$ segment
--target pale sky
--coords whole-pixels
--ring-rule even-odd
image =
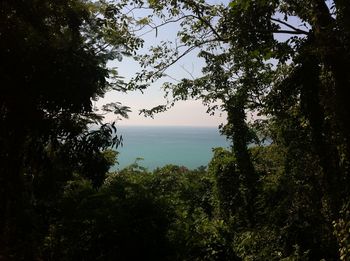
[[[143,94],[140,92],[121,93],[116,91],[107,93],[104,99],[98,102],[99,104],[118,101],[124,105],[130,107],[132,111],[129,115],[129,119],[124,119],[118,121],[118,125],[130,125],[171,126],[175,125],[180,126],[217,126],[225,122],[225,115],[218,112],[215,116],[211,116],[205,112],[207,108],[198,100],[178,101],[174,107],[167,111],[162,113],[155,114],[154,118],[146,117],[139,115],[139,110],[144,109],[150,109],[158,105],[165,104],[164,92],[161,89],[161,81],[159,81],[150,86]],[[180,79],[189,76],[183,68],[183,67],[195,75],[200,75],[200,70],[203,64],[196,56],[195,54],[192,54],[182,60],[168,71],[167,72],[173,77]],[[116,62],[112,65],[118,67],[118,73],[126,79],[131,78],[132,76],[139,68],[138,64],[129,58],[117,63]],[[116,115],[110,115],[106,117],[107,122],[115,120]],[[164,80],[172,81],[169,78]]]
[[[139,115],[139,110],[144,109],[150,109],[155,106],[166,104],[164,93],[161,89],[162,82],[168,81],[174,82],[171,78],[166,78],[153,84],[143,94],[136,92],[126,94],[115,92],[106,93],[105,98],[97,102],[96,106],[112,102],[120,102],[124,105],[130,107],[132,111],[129,115],[129,119],[125,119],[118,121],[118,125],[127,125],[174,126],[216,126],[226,122],[226,114],[224,113],[211,116],[206,113],[206,107],[199,101],[187,101],[179,102],[169,111],[157,114],[153,118],[146,118],[142,115]],[[187,55],[168,69],[166,73],[172,77],[179,80],[183,78],[191,78],[191,75],[197,77],[201,75],[201,70],[204,64],[203,60],[197,57],[197,53],[194,52]],[[143,53],[148,52],[148,47],[158,44],[161,40],[175,42],[177,35],[178,25],[171,23],[170,25],[158,28],[157,37],[155,32],[149,33],[142,37],[145,41],[145,47],[139,52]],[[141,69],[137,62],[130,58],[124,58],[121,62],[113,61],[110,65],[117,68],[119,75],[125,78],[126,81],[131,78]],[[295,17],[291,17],[289,22],[294,25],[305,28],[301,21]],[[220,1],[218,0],[206,0],[212,4],[223,3],[228,4],[229,0]],[[284,41],[291,37],[289,35],[276,35],[277,39]],[[109,114],[106,118],[107,121],[113,121],[117,116]],[[141,18],[148,14],[142,11],[135,16]]]
[[[146,118],[142,115],[139,115],[139,110],[144,109],[149,109],[158,105],[165,104],[164,92],[161,89],[161,84],[166,81],[175,82],[169,78],[165,78],[164,80],[156,82],[149,87],[143,94],[136,92],[125,94],[114,91],[106,94],[104,99],[97,102],[97,106],[111,102],[120,102],[124,105],[130,107],[132,111],[129,115],[129,119],[124,119],[118,121],[118,125],[126,125],[175,126],[217,126],[222,123],[226,122],[226,118],[224,114],[217,113],[214,117],[206,113],[206,107],[199,101],[184,101],[176,103],[169,111],[157,114],[153,118]],[[174,79],[190,78],[189,72],[194,76],[200,76],[204,61],[199,59],[196,53],[190,53],[166,71]],[[169,24],[169,26],[159,28],[156,38],[154,31],[143,37],[145,41],[145,46],[141,52],[147,52],[148,47],[156,44],[162,40],[168,40],[174,42],[176,38],[177,29],[177,25],[173,24]],[[137,62],[130,58],[124,58],[121,62],[113,61],[110,65],[117,68],[119,75],[125,78],[126,81],[134,76],[140,68]],[[107,122],[115,120],[115,115],[108,115],[106,118]]]

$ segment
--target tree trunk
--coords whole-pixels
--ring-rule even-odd
[[[341,136],[342,155],[341,164],[344,170],[344,175],[349,176],[350,160],[350,105],[347,94],[350,86],[350,63],[349,36],[349,31],[345,31],[349,26],[349,17],[344,20],[342,16],[338,17],[336,21],[332,16],[324,0],[315,0],[314,3],[313,18],[310,22],[312,25],[316,43],[316,50],[327,69],[331,71],[335,86],[334,87],[333,96],[334,102],[335,122]],[[340,13],[350,9],[348,1],[347,3],[343,0],[336,1]],[[344,27],[338,27],[343,21]],[[344,19],[348,14],[343,13]]]
[[[232,126],[231,133],[227,134],[232,138],[233,144],[233,151],[236,158],[239,171],[244,178],[243,183],[247,190],[246,194],[244,196],[247,204],[246,208],[248,220],[248,226],[252,226],[256,223],[255,216],[255,202],[257,181],[257,177],[255,169],[252,162],[250,154],[248,150],[248,145],[251,141],[249,137],[249,129],[245,121],[246,117],[245,110],[246,98],[246,94],[236,94],[236,96],[230,99],[227,104],[228,120],[228,124]]]
[[[23,152],[26,134],[25,125],[23,122],[23,110],[20,109],[20,106],[15,106],[18,108],[8,108],[8,112],[2,115],[1,141],[0,156],[1,163],[0,170],[0,184],[1,182],[0,194],[0,257],[10,260],[32,260],[32,243],[31,234],[32,226],[29,213],[29,204],[24,182],[23,163]]]
[[[344,186],[346,183],[339,167],[339,153],[332,141],[333,134],[326,125],[330,125],[325,120],[326,117],[324,105],[321,104],[320,97],[320,93],[322,86],[320,79],[321,70],[319,66],[318,61],[315,57],[303,57],[303,63],[300,71],[304,74],[301,91],[301,104],[303,113],[307,118],[309,120],[311,128],[311,135],[313,147],[319,159],[323,174],[322,181],[322,191],[328,202],[332,216],[336,218],[342,205],[341,203],[342,193],[345,189]]]

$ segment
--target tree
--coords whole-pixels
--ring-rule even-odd
[[[33,242],[31,229],[32,203],[36,201],[33,197],[32,184],[39,185],[42,181],[58,178],[52,173],[60,173],[58,179],[63,182],[68,179],[80,163],[90,161],[95,162],[101,160],[101,149],[119,143],[118,138],[113,138],[113,126],[104,125],[100,131],[89,133],[87,126],[92,123],[101,123],[102,117],[93,110],[92,102],[111,89],[122,90],[123,86],[120,81],[107,66],[107,62],[128,53],[142,43],[128,31],[125,16],[121,16],[119,11],[122,5],[110,5],[102,1],[82,1],[78,0],[48,1],[33,0],[29,1],[2,1],[0,8],[0,63],[1,77],[0,120],[1,130],[0,134],[1,184],[0,196],[1,200],[0,211],[0,253],[8,257],[16,253],[15,258],[24,258],[30,260],[35,246],[28,246]],[[89,159],[80,158],[78,162],[73,162],[72,152],[77,153],[88,149],[92,154]],[[65,157],[69,159],[64,167],[56,164],[63,153],[68,153]],[[124,114],[126,108],[115,104],[115,112]],[[76,167],[68,169],[71,163]],[[35,195],[42,192],[34,190]]]
[[[141,89],[147,80],[153,81],[164,76],[167,68],[175,63],[192,50],[199,49],[199,56],[205,59],[206,65],[203,69],[203,76],[196,79],[183,79],[177,84],[166,83],[164,87],[171,96],[168,104],[145,112],[149,114],[167,109],[177,101],[191,98],[200,99],[209,106],[209,113],[218,107],[214,102],[221,101],[221,109],[228,112],[228,123],[223,130],[233,141],[233,148],[238,167],[246,176],[248,187],[253,190],[259,177],[254,167],[247,144],[253,140],[246,119],[247,110],[254,111],[264,118],[255,122],[254,128],[267,127],[268,137],[287,150],[285,168],[299,180],[307,183],[312,192],[311,201],[320,206],[324,220],[331,229],[332,220],[338,219],[340,211],[349,196],[348,180],[350,156],[348,114],[350,110],[346,93],[349,83],[349,75],[347,71],[349,60],[349,21],[344,12],[349,9],[349,4],[344,1],[329,2],[322,0],[296,1],[260,1],[240,0],[230,1],[228,5],[211,5],[204,1],[182,0],[184,1],[148,1],[148,7],[153,8],[155,16],[164,21],[157,26],[150,26],[156,29],[169,23],[180,21],[180,28],[178,35],[180,43],[170,46],[165,43],[156,48],[152,48],[153,53],[140,56],[141,64],[144,68],[131,84],[131,88],[137,87],[137,80],[142,82]],[[308,155],[310,162],[305,162],[301,155]],[[258,132],[258,138],[262,137],[264,133]]]

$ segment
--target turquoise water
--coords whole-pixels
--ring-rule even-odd
[[[123,146],[117,149],[120,153],[118,157],[119,165],[114,166],[111,170],[121,169],[133,163],[136,158],[144,158],[139,164],[151,170],[169,164],[173,164],[185,166],[191,169],[207,165],[212,156],[212,148],[219,147],[229,147],[229,143],[224,136],[220,135],[218,129],[214,127],[149,127],[123,126],[125,127],[118,127],[118,132],[123,138]]]

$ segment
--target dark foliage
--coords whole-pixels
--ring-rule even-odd
[[[350,3],[345,0],[268,1],[234,0],[226,5],[211,5],[203,0],[121,1],[117,2],[73,0],[50,1],[34,0],[2,0],[0,7],[0,260],[333,260],[346,260],[350,258],[349,227],[350,109],[347,94],[350,82]],[[150,172],[136,163],[116,173],[108,173],[109,167],[116,163],[117,152],[110,150],[121,143],[114,124],[102,124],[103,116],[93,109],[93,102],[110,90],[144,89],[147,85],[163,76],[166,69],[197,47],[205,63],[202,76],[164,85],[170,102],[145,112],[149,114],[166,110],[179,100],[201,99],[211,113],[218,109],[227,113],[227,124],[220,129],[233,142],[230,150],[217,148],[207,169],[188,170],[184,167],[169,165]],[[132,54],[143,42],[132,34],[131,25],[154,27],[152,16],[165,23],[180,22],[178,36],[181,43],[172,48],[165,43],[151,52],[137,57],[144,69],[126,86],[119,79],[115,70],[107,67],[108,61]],[[103,105],[104,112],[127,117],[128,108],[117,102]],[[154,14],[136,21],[129,7],[154,10]],[[247,112],[253,112],[257,117],[249,120]]]

